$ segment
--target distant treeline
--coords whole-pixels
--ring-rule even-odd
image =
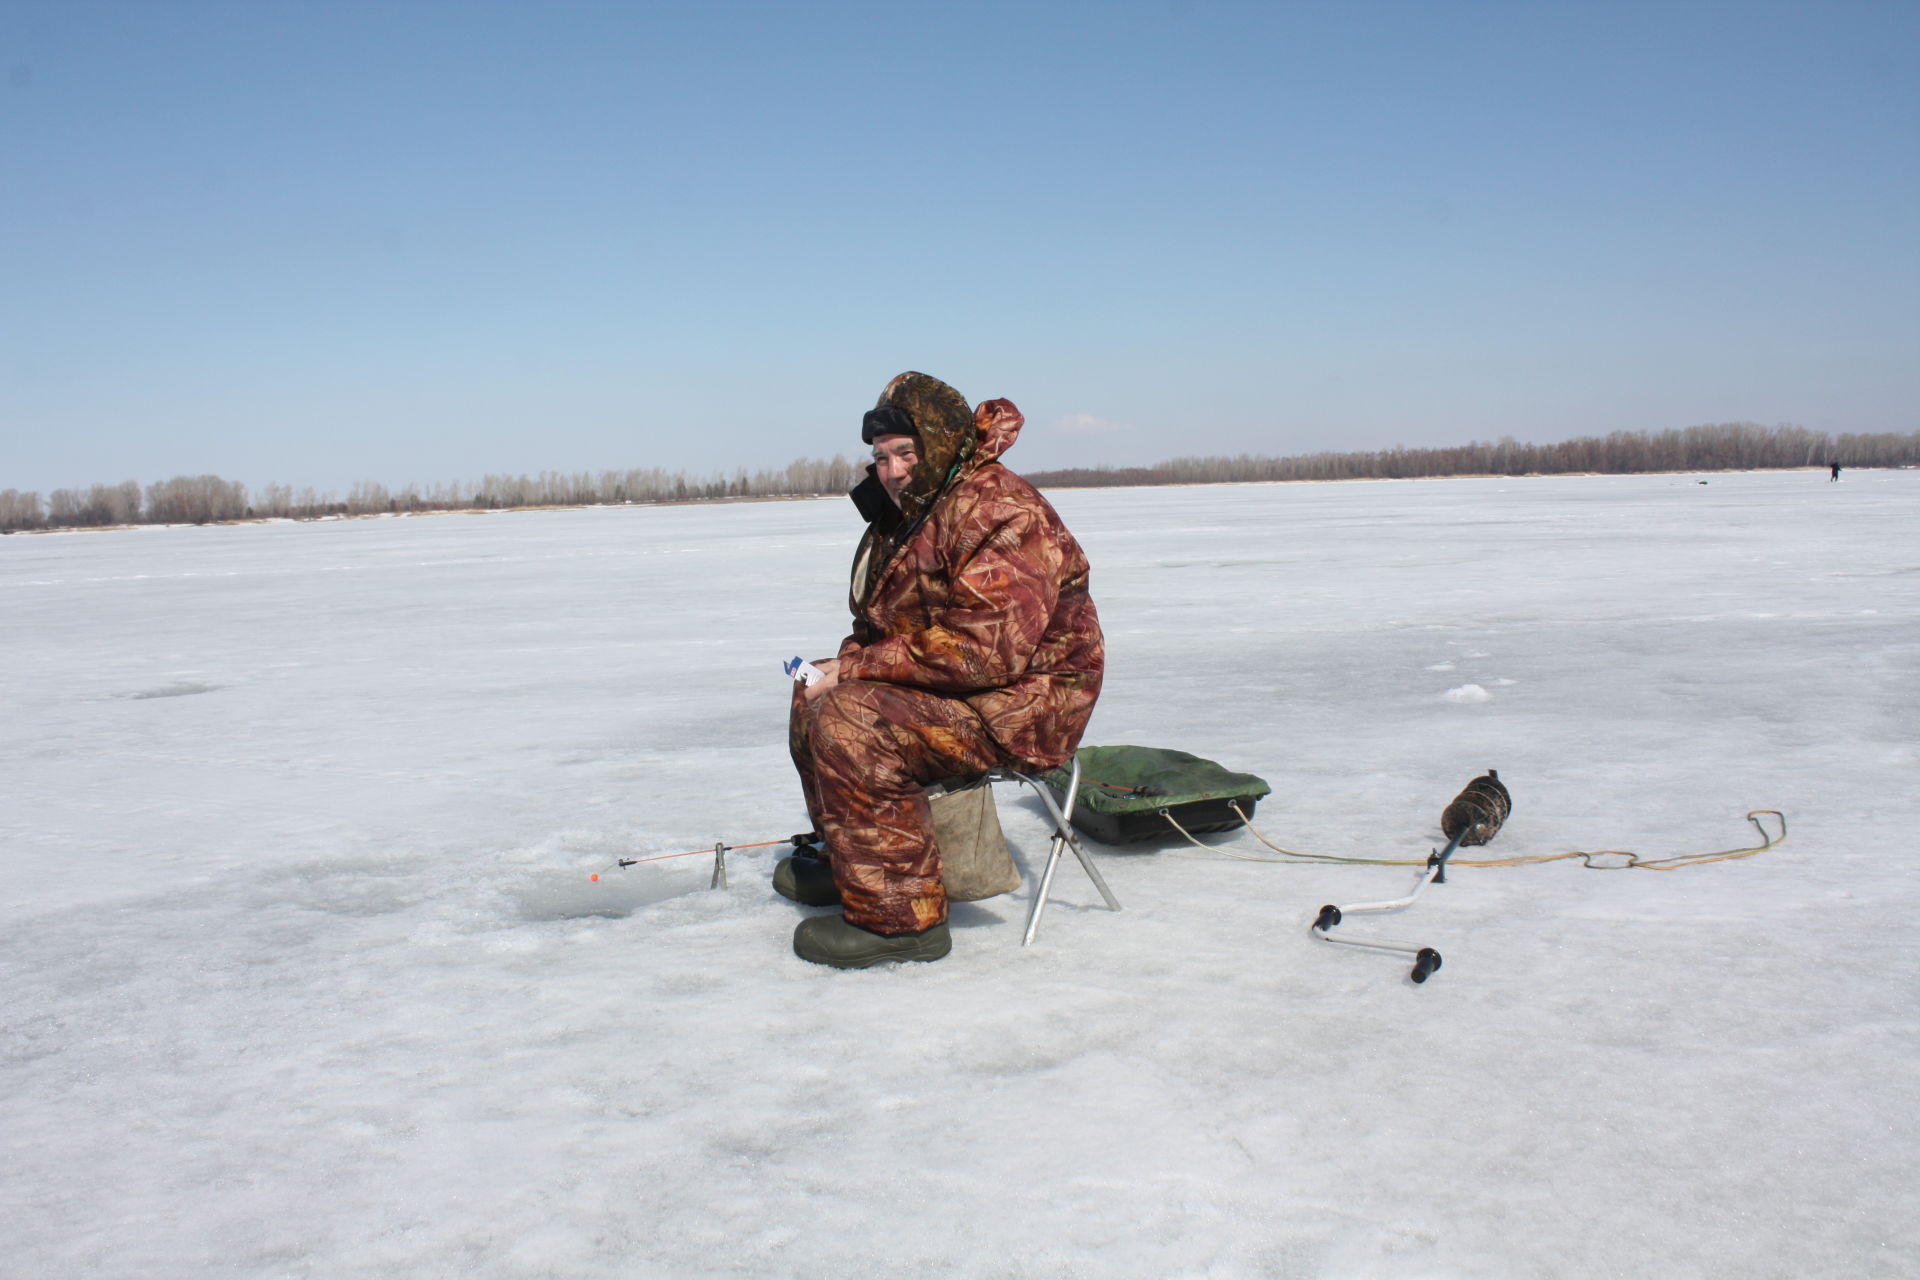
[[[135,481],[41,494],[0,489],[0,532],[145,523],[200,523],[253,518],[313,518],[430,511],[693,501],[840,494],[850,488],[863,465],[838,456],[829,461],[798,459],[783,469],[701,478],[655,469],[485,477],[482,481],[395,489],[369,481],[353,485],[345,497],[273,483],[250,495],[245,485],[212,476],[178,477],[141,488]],[[1729,422],[1649,433],[1625,431],[1540,446],[1510,439],[1452,447],[1271,457],[1246,455],[1178,458],[1145,468],[1090,467],[1023,473],[1042,487],[1081,487],[1262,481],[1300,481],[1494,475],[1749,470],[1815,466],[1884,467],[1920,465],[1920,433],[1831,435],[1798,427]]]
[[[535,477],[491,475],[480,481],[393,489],[374,482],[357,483],[344,495],[271,483],[251,495],[245,485],[215,476],[178,477],[143,487],[135,482],[55,490],[44,499],[37,493],[0,489],[0,532],[42,528],[67,528],[148,523],[203,523],[254,518],[314,518],[431,511],[693,501],[844,494],[856,480],[856,464],[842,456],[827,461],[800,459],[781,470],[738,471],[732,476],[695,477],[659,469],[570,473],[544,472]]]
[[[1148,467],[1090,467],[1023,473],[1034,484],[1053,487],[1090,487],[1260,481],[1309,481],[1462,476],[1591,473],[1613,474],[1793,468],[1837,463],[1844,467],[1884,467],[1920,465],[1920,434],[1843,434],[1834,436],[1796,426],[1765,427],[1749,423],[1725,423],[1664,430],[1656,433],[1623,431],[1543,445],[1517,443],[1511,438],[1462,446],[1272,457],[1243,455],[1179,458]]]

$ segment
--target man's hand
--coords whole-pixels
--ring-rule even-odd
[[[803,688],[802,692],[805,702],[811,703],[839,682],[838,665],[839,659],[821,659],[812,663],[822,674],[822,678]]]

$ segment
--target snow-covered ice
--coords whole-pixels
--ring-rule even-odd
[[[1750,845],[1749,809],[1784,810],[1791,836],[1759,857],[1668,872],[1460,868],[1404,915],[1351,926],[1439,947],[1444,971],[1415,987],[1400,958],[1326,946],[1308,933],[1318,906],[1404,893],[1406,868],[1252,864],[1166,847],[1096,853],[1125,910],[1111,914],[1069,861],[1036,946],[1019,946],[1026,894],[956,908],[954,954],[939,964],[841,974],[789,954],[796,909],[769,890],[770,854],[734,854],[731,889],[709,892],[707,857],[611,869],[616,858],[781,837],[804,824],[784,752],[785,658],[832,651],[856,517],[840,500],[19,536],[0,539],[4,1036],[0,1052],[0,1258],[19,1277],[1255,1276],[1908,1276],[1920,1271],[1920,978],[1914,838],[1920,827],[1920,473],[1851,472],[1836,486],[1821,473],[1433,481],[1061,492],[1053,497],[1090,552],[1111,660],[1089,742],[1177,746],[1271,780],[1259,825],[1287,847],[1348,856],[1419,857],[1439,841],[1440,810],[1476,773],[1498,767],[1516,807],[1489,856],[1621,848],[1653,857]],[[1031,880],[1045,837],[1034,801],[1003,788],[1001,814]]]

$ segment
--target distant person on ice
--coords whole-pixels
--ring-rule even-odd
[[[928,375],[911,371],[892,379],[860,426],[874,462],[851,496],[870,526],[855,555],[851,587],[852,630],[833,659],[815,661],[825,677],[793,694],[789,744],[825,859],[797,853],[776,875],[776,888],[811,906],[840,902],[843,915],[808,918],[795,929],[794,951],[809,961],[848,969],[897,960],[934,960],[948,954],[947,897],[923,784],[1009,764],[1024,770],[1050,769],[1073,757],[1101,687],[1105,652],[1084,554],[1047,500],[999,461],[1019,434],[1024,418],[1009,400],[988,400],[971,410],[959,392]]]
[[[1842,467],[1836,462],[1830,464],[1830,481],[1839,481]]]

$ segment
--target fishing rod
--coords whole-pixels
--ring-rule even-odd
[[[732,845],[719,841],[709,848],[615,860],[613,867],[623,869],[642,864],[678,858],[711,854],[715,859],[709,888],[728,888],[726,855],[730,852],[788,845],[797,850],[807,848],[818,840],[817,834],[809,832],[784,838]],[[589,875],[589,881],[598,881],[601,873],[595,872]]]

